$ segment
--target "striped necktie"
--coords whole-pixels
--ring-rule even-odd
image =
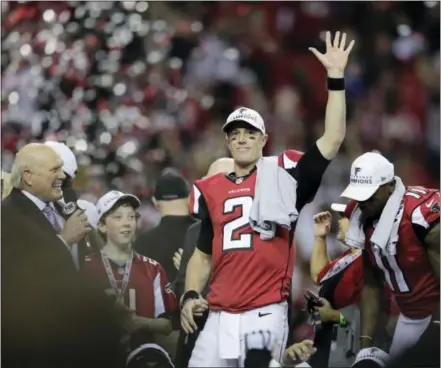
[[[43,212],[49,221],[56,232],[57,234],[60,233],[61,229],[61,227],[59,221],[58,221],[56,212],[50,204],[47,204],[43,210]]]

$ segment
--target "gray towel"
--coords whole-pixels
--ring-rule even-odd
[[[406,190],[400,178],[395,176],[396,185],[394,191],[388,200],[377,224],[370,240],[376,250],[381,254],[394,256],[396,253],[396,245],[399,239],[398,232],[400,223],[404,212],[403,197]],[[345,238],[346,245],[355,248],[364,249],[365,241],[365,235],[359,221],[361,213],[358,206],[351,215],[349,228]]]
[[[252,229],[259,233],[262,240],[270,240],[275,236],[276,224],[287,229],[291,229],[291,223],[297,220],[299,214],[296,207],[297,181],[285,170],[278,166],[278,157],[263,157],[257,163],[257,174],[254,199],[250,213],[250,225]]]

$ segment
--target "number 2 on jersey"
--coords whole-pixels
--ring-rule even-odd
[[[232,214],[237,209],[241,210],[240,216],[223,225],[223,234],[222,245],[224,251],[237,250],[242,250],[251,249],[252,245],[252,234],[241,234],[235,238],[235,233],[249,225],[249,217],[253,201],[253,198],[248,196],[229,198],[224,203],[223,214]]]

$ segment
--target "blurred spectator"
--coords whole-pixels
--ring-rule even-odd
[[[163,266],[169,280],[175,280],[178,270],[174,264],[173,258],[176,252],[182,252],[185,234],[189,226],[193,224],[196,220],[190,216],[189,205],[189,197],[190,191],[188,182],[179,174],[173,171],[164,171],[157,181],[153,196],[153,200],[161,215],[161,220],[158,226],[138,236],[135,242],[135,248],[139,253],[157,261]]]
[[[244,4],[200,3],[184,6],[172,3],[139,2],[87,2],[26,3],[8,2],[2,5],[4,38],[2,56],[2,82],[3,166],[7,171],[16,148],[35,138],[51,137],[67,142],[79,157],[80,168],[87,174],[99,164],[102,184],[95,194],[96,199],[111,187],[136,193],[144,203],[141,209],[143,227],[155,226],[158,219],[148,200],[151,186],[162,169],[170,165],[177,167],[191,180],[201,176],[213,160],[226,154],[223,139],[217,128],[236,105],[245,105],[257,109],[264,115],[273,134],[267,154],[276,153],[287,147],[303,150],[316,128],[323,126],[316,118],[324,107],[326,96],[318,86],[324,82],[324,73],[306,50],[322,31],[333,27],[344,28],[359,42],[347,74],[350,125],[362,150],[380,149],[393,158],[405,151],[413,154],[408,176],[412,178],[424,176],[430,187],[439,185],[437,165],[439,161],[439,120],[434,112],[439,110],[439,77],[439,45],[439,4],[435,2],[415,3],[356,3],[342,6],[338,3],[248,3]],[[282,98],[284,106],[296,106],[290,111],[281,109]],[[351,160],[353,155],[343,151],[340,155]],[[332,186],[342,186],[342,182],[333,180]],[[87,192],[86,182],[78,188]]]
[[[1,173],[1,196],[2,200],[7,197],[10,193],[12,189],[10,174],[3,171]]]

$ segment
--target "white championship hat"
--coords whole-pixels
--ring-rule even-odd
[[[350,183],[341,195],[343,197],[351,199],[360,202],[368,200],[377,190],[380,186],[390,182],[394,179],[394,165],[383,156],[381,154],[374,152],[367,152],[356,159],[352,164],[351,168]]]
[[[60,142],[52,141],[46,141],[44,144],[52,148],[59,156],[63,161],[63,165],[62,170],[72,178],[75,178],[78,168],[78,167],[75,155],[71,149],[65,144]]]
[[[131,194],[126,194],[119,191],[114,190],[110,191],[101,197],[97,202],[96,206],[98,213],[98,219],[99,221],[102,217],[104,215],[111,210],[114,205],[119,201],[123,199],[129,199],[134,208],[138,208],[141,204],[140,200],[135,196]]]
[[[233,122],[238,121],[242,121],[247,123],[257,129],[264,134],[266,134],[266,131],[263,118],[257,111],[245,107],[241,107],[232,112],[228,117],[226,122],[223,126],[221,130],[225,132],[228,126]]]
[[[367,360],[374,362],[377,366],[382,368],[386,366],[389,360],[389,355],[384,351],[378,348],[374,347],[369,347],[371,348],[365,348],[359,351],[353,364],[352,363],[352,367],[356,367],[359,362]]]

